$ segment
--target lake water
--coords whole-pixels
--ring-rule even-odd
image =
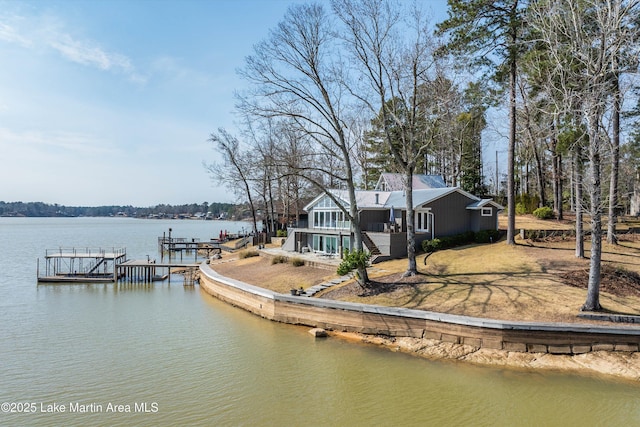
[[[207,239],[218,236],[221,228],[233,233],[247,227],[246,223],[206,221],[141,220],[126,218],[0,218],[0,426],[173,426],[182,425],[209,426],[535,426],[640,425],[640,384],[567,375],[484,368],[453,362],[435,362],[334,339],[314,339],[304,328],[270,322],[221,303],[196,287],[183,287],[177,275],[170,281],[151,284],[76,284],[36,285],[36,261],[48,249],[63,247],[126,247],[129,258],[158,258],[156,238],[172,228],[172,236]]]

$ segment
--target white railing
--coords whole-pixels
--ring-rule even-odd
[[[102,248],[63,248],[61,247],[56,249],[46,249],[45,255],[48,257],[50,256],[69,257],[105,257],[105,255],[113,255],[116,257],[126,255],[126,248],[112,248],[110,251]]]
[[[351,228],[351,221],[337,221],[336,223],[328,225],[329,226],[319,226],[314,224],[313,227],[314,229],[335,230],[350,230]]]

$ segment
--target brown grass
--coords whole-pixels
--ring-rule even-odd
[[[211,266],[220,274],[277,292],[284,293],[289,293],[290,289],[307,288],[336,276],[329,270],[321,269],[304,266],[295,266],[291,263],[280,263],[272,264],[271,260],[260,257],[253,257],[241,259],[235,257],[223,256],[221,261],[212,262]]]
[[[500,242],[493,245],[477,245],[437,252],[427,258],[426,265],[419,261],[418,270],[420,274],[411,278],[401,278],[402,265],[394,260],[391,274],[374,276],[372,290],[360,291],[352,284],[345,285],[344,289],[329,289],[324,296],[348,301],[492,318],[530,321],[577,322],[576,316],[586,297],[585,291],[565,284],[560,276],[562,272],[588,269],[588,260],[578,260],[573,255],[573,250],[566,247],[568,242],[553,243],[521,244],[512,247]],[[636,293],[627,296],[610,294],[602,291],[601,302],[606,309],[615,312],[640,315],[640,296]],[[639,249],[624,247],[620,251],[608,249],[604,256],[606,265],[613,265],[637,272]]]
[[[365,291],[352,281],[331,288],[318,295],[327,298],[371,304],[400,307],[498,319],[552,322],[582,322],[576,316],[586,297],[585,290],[568,284],[562,275],[572,274],[579,281],[583,280],[575,272],[588,271],[590,261],[574,258],[574,241],[551,241],[541,242],[519,241],[516,246],[509,246],[502,241],[491,245],[473,245],[437,252],[425,259],[424,254],[418,256],[418,276],[405,278],[401,276],[407,267],[407,260],[396,260],[377,264],[369,269],[372,286]],[[261,257],[212,264],[221,274],[287,294],[291,288],[308,287],[336,276],[331,271],[308,267],[294,267],[290,264],[272,264]],[[622,268],[640,274],[640,241],[632,242],[623,241],[619,246],[604,245],[603,265],[616,269]],[[611,312],[640,315],[640,296],[637,291],[629,293],[608,292],[604,285],[601,294],[601,305]]]

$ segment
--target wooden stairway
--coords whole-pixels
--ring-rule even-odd
[[[373,257],[378,256],[376,255],[381,255],[381,252],[377,246],[368,235],[367,233],[363,231],[361,235],[363,243],[369,251]]]

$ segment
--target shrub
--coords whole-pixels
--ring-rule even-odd
[[[345,275],[352,272],[354,270],[365,269],[369,266],[369,262],[371,255],[369,252],[362,250],[358,250],[350,251],[345,249],[344,257],[337,270],[337,275]],[[362,282],[362,278],[358,275],[356,270],[356,279],[361,286],[365,286],[366,284]]]
[[[517,203],[515,208],[516,214],[517,215],[524,215],[527,213],[526,206],[522,203],[518,202],[520,203]]]
[[[451,236],[445,236],[440,238],[441,242],[441,247],[442,249],[446,249],[451,248],[455,246],[455,238]]]
[[[475,233],[472,231],[468,231],[463,233],[455,235],[450,237],[451,243],[451,247],[459,246],[467,244],[475,241]]]
[[[498,240],[500,236],[500,234],[498,230],[481,230],[475,234],[475,241],[478,243],[492,243]]]
[[[422,243],[422,247],[424,251],[428,253],[435,252],[438,250],[442,249],[441,244],[441,240],[437,238],[433,238],[435,239],[428,240],[424,240]]]
[[[276,237],[287,237],[287,230],[277,230],[276,233]]]
[[[464,233],[463,232],[464,239],[464,243],[470,243],[475,241],[475,232],[473,231],[468,231]]]
[[[475,239],[477,243],[489,243],[490,241],[490,237],[488,232],[486,231],[488,230],[482,230],[477,233],[476,232],[476,237]]]
[[[477,233],[470,231],[451,236],[446,236],[429,240],[424,240],[422,243],[422,248],[424,252],[429,253],[475,242],[480,243],[488,243],[497,241],[500,236],[500,232],[497,230],[484,230]]]
[[[545,206],[537,209],[533,211],[533,215],[538,218],[541,219],[548,219],[553,218],[554,214],[553,210],[549,207]]]
[[[271,263],[272,265],[279,264],[287,263],[287,257],[283,255],[276,255],[271,259]]]
[[[292,258],[291,260],[291,264],[295,267],[305,266],[305,262],[303,259],[299,258]]]
[[[252,250],[246,250],[239,252],[239,258],[242,259],[252,257],[259,256],[259,254],[257,250]]]

